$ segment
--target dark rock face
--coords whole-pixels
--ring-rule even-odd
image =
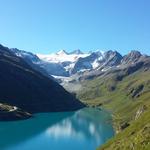
[[[136,98],[139,97],[144,87],[144,85],[142,84],[140,85],[139,85],[135,88],[131,90],[131,94],[132,98]]]
[[[122,59],[123,58],[121,54],[120,54],[116,51],[108,51],[104,53],[104,61],[105,59],[104,63],[100,66],[100,69],[112,67],[116,66],[120,64]]]
[[[105,57],[107,58],[105,59],[109,58],[108,61],[109,59],[108,64],[110,64],[111,66],[115,66],[119,65],[122,59],[123,58],[121,54],[116,51],[112,52],[114,51],[111,51],[107,53]],[[107,55],[108,55],[108,56],[107,57]]]
[[[130,59],[134,60],[133,61],[132,63],[128,64],[124,62],[123,63],[124,58],[121,60],[121,56],[118,62],[121,61],[120,63],[119,65],[118,63],[119,67],[114,67],[117,65],[112,66],[112,68],[107,70],[103,72],[101,70],[102,68],[101,68],[98,70],[92,70],[88,72],[83,74],[80,78],[83,80],[87,80],[87,79],[89,80],[95,78],[93,77],[102,76],[111,76],[111,74],[116,73],[116,77],[115,79],[116,81],[120,81],[125,77],[139,70],[143,70],[146,71],[150,70],[150,56],[147,56],[141,55],[141,57],[136,58],[136,62],[132,57]],[[106,65],[104,68],[107,68]],[[139,51],[138,54],[140,54]]]
[[[108,68],[111,67],[116,66],[121,63],[122,57],[118,52],[114,51],[108,51],[103,54],[102,53],[98,51],[99,52],[94,52],[92,53],[88,56],[83,58],[79,58],[71,72],[71,74],[74,74],[80,71],[80,70],[87,69],[91,70],[92,69],[96,69],[94,68],[93,67],[93,63],[95,62],[99,65],[96,67],[100,69],[100,70],[104,68]]]
[[[101,54],[97,52],[93,52],[92,54],[84,58],[79,58],[75,64],[71,71],[71,74],[74,74],[84,69],[92,69],[93,68],[91,63],[93,63],[97,58],[98,60],[98,56],[99,58]]]
[[[14,105],[24,110],[32,113],[33,112],[37,112],[58,111],[72,111],[83,107],[84,105],[78,101],[78,100],[65,90],[58,84],[56,82],[49,78],[32,68],[21,58],[14,55],[12,51],[11,51],[7,48],[0,45],[0,69],[1,67],[0,76],[0,102],[3,103],[7,103],[11,105]]]
[[[123,129],[127,128],[130,124],[126,122],[120,125],[120,130],[125,130]]]
[[[128,64],[132,64],[138,61],[139,61],[139,60],[142,55],[139,51],[131,51],[131,52],[123,57],[122,62],[123,65]]]

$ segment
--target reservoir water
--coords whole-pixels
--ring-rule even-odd
[[[109,113],[104,110],[101,110],[93,108],[85,108],[75,112],[48,113],[44,113],[36,114],[34,117],[27,120],[17,121],[4,122],[0,122],[0,150],[95,150],[99,146],[104,143],[110,138],[114,135],[114,133],[111,122],[111,117]]]

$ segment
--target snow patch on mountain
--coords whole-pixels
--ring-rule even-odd
[[[98,67],[99,65],[97,58],[92,64],[92,65],[94,69]]]
[[[69,61],[67,62],[73,62],[77,61],[78,58],[88,57],[87,56],[91,54],[87,54],[79,53],[80,54],[76,53],[68,53],[64,50],[60,50],[59,52],[52,54],[37,54],[38,57],[43,60],[49,62],[58,63],[65,62]]]

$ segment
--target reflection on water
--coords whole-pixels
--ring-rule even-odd
[[[90,108],[86,108],[73,113],[56,113],[38,114],[35,118],[24,121],[14,122],[9,124],[15,124],[13,127],[15,132],[13,132],[9,129],[10,125],[7,129],[10,133],[7,132],[8,136],[4,136],[3,140],[8,144],[3,144],[1,148],[8,150],[45,150],[59,150],[63,149],[68,150],[94,150],[98,146],[104,143],[108,139],[113,136],[114,132],[111,123],[111,119],[110,114],[103,110],[94,109]],[[7,140],[11,139],[7,137],[9,136],[15,139],[12,143]],[[19,131],[21,133],[17,134],[17,138],[14,133]],[[0,140],[2,137],[1,130],[0,130]],[[4,124],[1,123],[0,125],[0,129]],[[10,123],[6,123],[5,124],[6,125]]]

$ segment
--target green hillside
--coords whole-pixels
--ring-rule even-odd
[[[99,150],[150,150],[150,109],[149,109],[140,116],[138,120],[134,121],[132,121],[130,126],[123,131],[118,134],[113,138],[105,144],[100,148],[96,149]]]
[[[141,69],[129,75],[122,71],[112,73],[105,76],[100,76],[92,80],[87,80],[82,83],[82,89],[77,94],[78,98],[82,100],[85,103],[90,106],[103,107],[108,110],[112,112],[113,118],[114,127],[117,133],[120,132],[117,136],[107,143],[106,146],[103,146],[102,149],[134,149],[130,147],[133,144],[137,145],[144,141],[143,149],[147,149],[150,142],[149,134],[144,134],[150,132],[150,71],[147,69]],[[141,147],[138,148],[142,149]]]

